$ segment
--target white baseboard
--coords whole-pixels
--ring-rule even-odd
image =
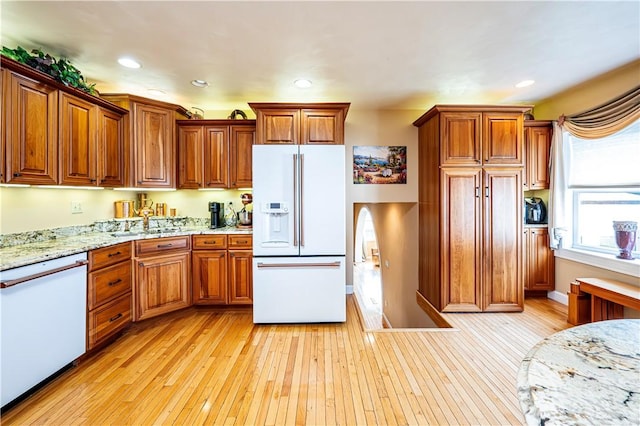
[[[353,285],[346,285],[346,294],[353,294],[354,289]]]
[[[565,305],[568,305],[568,296],[565,294],[561,292],[556,291],[552,291],[547,293],[547,297],[552,300],[556,301]]]

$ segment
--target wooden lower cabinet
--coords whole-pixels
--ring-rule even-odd
[[[524,234],[524,289],[530,291],[553,291],[555,288],[554,277],[555,273],[553,252],[549,246],[549,234],[547,228],[525,227]]]
[[[90,251],[89,256],[88,289],[87,293],[88,323],[87,350],[91,350],[125,328],[131,321],[132,278],[131,269],[131,242],[120,244]]]
[[[135,276],[135,282],[136,286],[133,321],[139,321],[191,306],[191,269],[190,236],[182,236],[136,241]]]
[[[249,305],[253,303],[252,298],[252,250],[229,250],[229,288],[228,303],[236,305],[240,304]]]
[[[252,240],[251,235],[194,235],[193,240],[192,262],[193,266],[193,303],[197,305],[252,305]]]

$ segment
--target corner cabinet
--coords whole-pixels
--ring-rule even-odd
[[[437,310],[447,312],[521,311],[524,305],[522,221],[523,113],[531,107],[437,105],[413,123],[419,130],[418,162],[421,172],[419,178],[419,291]]]
[[[523,184],[524,190],[530,190],[549,189],[550,182],[549,167],[549,162],[552,139],[552,121],[529,120],[524,121],[525,141],[525,174]]]
[[[134,269],[135,273],[134,309],[133,320],[138,321],[153,317],[177,310],[185,308],[191,305],[191,269],[190,236],[181,236],[135,241]]]
[[[252,148],[255,138],[255,120],[250,120],[177,120],[178,134],[178,188],[184,189],[207,188],[236,188],[252,186]]]
[[[125,164],[130,173],[130,181],[133,186],[141,188],[175,188],[176,153],[175,124],[176,119],[186,118],[186,110],[180,106],[127,94],[101,94],[102,98],[119,106],[129,110],[126,126],[128,130],[125,152],[126,159]]]
[[[248,103],[256,114],[256,143],[261,144],[331,144],[344,145],[344,124],[350,103],[315,103],[303,104],[281,103]]]

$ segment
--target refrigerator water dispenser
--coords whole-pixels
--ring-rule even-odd
[[[283,202],[266,202],[261,207],[262,219],[264,222],[262,247],[287,247],[289,244],[289,210],[287,204]]]

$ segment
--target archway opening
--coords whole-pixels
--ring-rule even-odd
[[[354,250],[354,266],[353,271],[354,292],[363,320],[366,329],[377,329],[384,328],[382,278],[381,279],[379,246],[374,224],[371,214],[367,208],[363,207],[359,212],[356,224],[356,234]]]

